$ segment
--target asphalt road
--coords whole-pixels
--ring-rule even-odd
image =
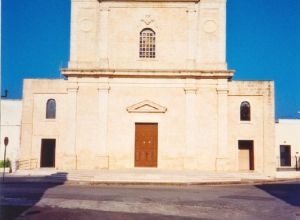
[[[173,220],[194,219],[276,219],[284,220],[295,219],[300,219],[300,181],[265,185],[197,186],[106,186],[66,185],[38,183],[11,183],[1,184],[1,219],[5,220],[14,219],[47,219],[51,220],[68,219],[72,220],[81,219],[95,219],[128,220],[134,219],[138,220],[167,219]]]

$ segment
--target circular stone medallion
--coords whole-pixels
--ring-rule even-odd
[[[91,20],[87,19],[84,19],[80,21],[80,30],[86,32],[92,31],[91,30],[93,26],[93,22]]]
[[[206,22],[205,20],[203,27],[204,31],[208,33],[212,33],[216,31],[217,29],[217,23],[213,20],[207,20]]]

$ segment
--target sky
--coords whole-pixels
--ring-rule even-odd
[[[300,106],[300,0],[227,0],[227,58],[228,68],[236,71],[233,80],[275,80],[275,94],[276,118],[295,118],[299,116]],[[59,69],[67,66],[69,55],[70,21],[70,0],[2,0],[2,46],[1,50],[2,72],[2,95],[7,88],[9,92],[8,98],[17,99],[22,98],[22,79],[27,78],[62,78]]]

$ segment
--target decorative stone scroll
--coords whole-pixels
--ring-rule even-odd
[[[151,15],[148,14],[146,15],[145,16],[143,19],[140,20],[147,25],[150,25],[153,21],[154,23],[154,19],[152,19]]]

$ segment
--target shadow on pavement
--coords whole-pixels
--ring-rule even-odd
[[[300,186],[299,182],[294,182],[296,183],[284,183],[272,184],[256,185],[256,187],[264,191],[277,198],[282,200],[291,205],[295,206],[300,207]]]
[[[60,219],[67,220],[86,220],[90,219],[111,220],[205,220],[210,220],[210,218],[186,217],[179,216],[161,215],[160,214],[138,213],[118,212],[104,211],[87,210],[79,209],[67,209],[46,207],[44,208],[40,208],[41,214],[38,215],[26,216],[26,220],[56,220]]]
[[[28,210],[36,205],[42,198],[44,194],[48,189],[64,184],[67,179],[67,172],[58,172],[48,176],[35,177],[29,176],[15,177],[17,176],[6,176],[4,183],[1,178],[0,192],[1,196],[0,205],[0,219],[6,220],[15,219],[18,217],[26,217],[24,216],[39,214],[37,213],[26,210]]]

